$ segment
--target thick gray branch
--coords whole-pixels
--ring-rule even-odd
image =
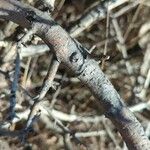
[[[88,54],[86,49],[79,43],[75,40],[71,38],[67,32],[61,27],[51,18],[47,15],[33,8],[14,0],[0,0],[0,18],[8,19],[17,23],[22,26],[27,28],[32,27],[36,28],[36,34],[42,38],[48,46],[52,48],[58,59],[60,61],[80,79],[90,90],[98,101],[104,113],[114,124],[117,128],[121,134],[129,149],[140,150],[145,150],[150,149],[150,143],[148,139],[145,135],[143,129],[141,125],[131,112],[125,105],[122,100],[113,86],[107,78],[100,69],[96,61],[90,58],[89,54]]]

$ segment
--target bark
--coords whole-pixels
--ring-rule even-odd
[[[87,49],[74,39],[70,37],[70,35],[49,16],[47,14],[29,6],[14,0],[0,0],[0,18],[7,19],[12,21],[26,28],[32,28],[36,29],[36,34],[43,39],[48,46],[52,49],[57,57],[57,59],[61,62],[66,66],[67,70],[71,71],[88,87],[99,103],[106,117],[107,117],[112,121],[119,131],[127,145],[129,149],[140,150],[146,150],[150,149],[150,142],[146,136],[145,136],[143,128],[139,122],[132,113],[126,106],[113,86],[108,79],[100,69],[98,64],[95,60],[91,59]]]

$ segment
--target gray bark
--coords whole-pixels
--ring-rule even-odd
[[[32,28],[36,29],[36,34],[42,38],[45,42],[53,51],[56,55],[58,60],[64,64],[68,69],[67,70],[71,71],[88,87],[99,103],[106,117],[107,117],[112,121],[119,131],[127,145],[129,149],[133,150],[146,150],[150,149],[150,142],[146,136],[145,136],[143,128],[139,122],[132,113],[125,105],[123,101],[108,79],[101,70],[95,60],[91,59],[86,49],[78,42],[72,38],[70,36],[64,29],[55,22],[52,18],[36,9],[24,4],[14,0],[0,0],[0,18],[7,19],[12,21],[26,28]]]

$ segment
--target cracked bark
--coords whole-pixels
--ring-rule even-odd
[[[52,49],[56,56],[58,60],[64,64],[68,68],[70,68],[66,70],[70,70],[87,86],[98,101],[102,109],[105,116],[109,118],[117,128],[122,136],[127,145],[129,149],[133,150],[146,150],[150,149],[150,142],[146,136],[145,136],[143,128],[139,122],[132,113],[125,105],[123,101],[113,86],[104,74],[99,67],[97,62],[95,60],[91,59],[88,53],[86,48],[85,48],[78,42],[69,36],[69,34],[50,17],[46,13],[42,13],[42,12],[30,6],[26,5],[14,0],[0,0],[0,18],[10,20],[18,24],[23,27],[28,28],[36,28],[36,34],[43,39],[48,46]]]

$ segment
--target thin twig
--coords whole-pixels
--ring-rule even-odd
[[[110,13],[108,9],[108,5],[107,7],[107,15],[106,28],[106,39],[104,48],[103,55],[106,56],[107,54],[108,43],[109,33],[109,20],[110,18],[109,13]],[[104,65],[105,62],[105,59],[103,59],[102,62],[102,67],[101,67],[103,71],[104,68],[105,63]]]
[[[11,92],[10,101],[9,114],[8,118],[9,120],[13,120],[16,116],[15,110],[16,102],[16,94],[18,87],[19,78],[20,70],[20,56],[18,52],[17,53],[17,54],[15,62],[15,70],[14,77],[13,81],[11,85]]]
[[[58,68],[60,64],[60,62],[56,59],[55,58],[52,60],[52,64],[50,64],[47,74],[47,75],[44,82],[42,89],[39,95],[38,100],[42,100],[45,96],[47,92],[51,87],[54,88],[53,83],[53,81],[56,75]]]
[[[122,35],[121,30],[119,26],[118,22],[116,18],[113,18],[112,21],[117,37],[118,42],[119,40],[118,47],[121,51],[124,59],[127,70],[130,76],[131,75],[133,74],[133,68],[129,61],[127,60],[128,58],[127,49],[125,45],[125,41]]]

